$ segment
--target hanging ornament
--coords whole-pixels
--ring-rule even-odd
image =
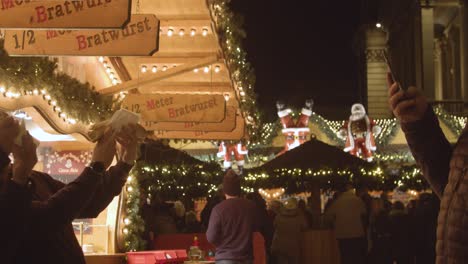
[[[310,132],[308,125],[310,117],[312,114],[313,101],[313,99],[306,100],[305,105],[302,109],[299,119],[295,123],[291,113],[291,109],[285,107],[285,104],[279,100],[277,103],[278,116],[280,117],[281,123],[283,127],[282,132],[286,140],[285,147],[278,155],[284,154],[287,151],[299,146],[307,141],[307,137]]]
[[[352,155],[362,158],[370,162],[373,160],[373,154],[376,150],[375,137],[383,130],[366,114],[366,110],[362,104],[354,104],[351,109],[351,114],[348,121],[346,121],[344,125],[338,133],[339,137],[346,140],[344,151],[348,152]]]
[[[232,159],[233,157],[235,161],[240,175],[243,173],[243,169],[245,162],[244,158],[248,153],[248,151],[245,145],[241,142],[240,142],[236,144],[232,144],[223,142],[221,142],[219,146],[219,150],[218,151],[217,156],[224,159],[223,166],[225,170],[232,168]]]

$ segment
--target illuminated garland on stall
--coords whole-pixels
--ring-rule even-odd
[[[145,246],[142,236],[144,229],[144,223],[140,214],[139,206],[141,197],[145,198],[157,194],[167,200],[194,199],[204,197],[210,197],[215,193],[224,173],[217,164],[196,165],[188,166],[182,164],[160,165],[151,165],[145,162],[137,162],[129,177],[125,188],[127,197],[123,231],[126,251],[144,250]],[[373,189],[393,190],[394,188],[405,189],[425,190],[428,186],[422,177],[419,169],[414,166],[406,166],[396,170],[392,170],[380,167],[369,169],[360,168],[355,170],[345,169],[323,168],[318,170],[306,169],[276,169],[271,172],[259,171],[255,169],[248,170],[242,182],[242,190],[246,193],[254,192],[263,189],[285,188],[286,193],[292,194],[307,191],[311,182],[319,183],[322,189],[334,189],[351,180],[358,185],[363,184]],[[141,195],[142,190],[145,194]]]
[[[316,124],[321,131],[333,142],[337,142],[336,143],[337,146],[341,146],[345,144],[344,140],[338,137],[337,133],[343,126],[345,122],[346,121],[331,121],[327,120],[320,115],[313,113],[311,117],[312,124]]]
[[[139,204],[142,196],[140,192],[144,192],[143,197],[151,197],[157,193],[166,200],[171,200],[192,199],[206,197],[210,197],[217,191],[217,187],[221,182],[223,172],[218,164],[212,163],[208,163],[204,165],[186,165],[182,164],[154,165],[141,161],[136,163],[127,181],[126,189],[127,195],[125,223],[124,233],[125,249],[128,251],[144,250],[145,244],[142,239],[142,235],[144,231],[144,223],[140,215]]]
[[[0,91],[2,95],[11,98],[18,98],[24,95],[41,95],[49,104],[57,114],[69,123],[74,124],[77,120],[87,124],[107,118],[113,113],[113,98],[109,96],[104,96],[95,91],[93,87],[88,83],[84,84],[73,78],[63,73],[56,73],[57,63],[46,58],[32,57],[9,57],[3,47],[3,41],[0,39]]]
[[[124,238],[124,247],[127,252],[138,251],[144,250],[146,247],[146,241],[144,241],[143,236],[145,225],[144,221],[140,214],[140,189],[137,177],[136,171],[134,168],[130,173],[127,179],[127,183],[125,189],[127,200],[126,198],[124,221],[123,220],[124,227],[122,230]]]
[[[275,135],[275,130],[268,131],[264,126],[262,120],[262,116],[256,105],[256,95],[254,91],[255,79],[255,74],[250,64],[247,60],[247,55],[242,46],[242,40],[246,35],[241,24],[242,19],[231,11],[229,5],[230,0],[207,0],[211,15],[215,23],[215,26],[220,45],[234,86],[238,92],[237,94],[242,112],[246,122],[249,141],[251,146],[262,145],[269,145]]]
[[[417,190],[419,191],[429,189],[429,186],[427,182],[424,178],[420,169],[415,165],[411,166],[402,166],[393,174],[389,171],[385,181],[385,186],[390,186],[393,188],[398,188],[402,190],[409,189]],[[386,188],[389,190],[391,188]]]
[[[457,116],[449,114],[441,107],[434,107],[434,111],[436,114],[447,127],[457,136],[461,135],[461,133],[463,130],[467,122],[468,117]]]
[[[374,156],[375,160],[382,162],[401,163],[413,163],[415,162],[414,158],[409,150],[407,151],[403,151],[395,153],[377,153],[379,152],[374,153]]]

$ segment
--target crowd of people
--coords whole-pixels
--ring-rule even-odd
[[[219,187],[217,195],[210,198],[201,212],[199,221],[196,213],[192,210],[186,212],[182,202],[165,202],[158,196],[142,206],[147,231],[145,235],[148,242],[148,249],[153,248],[155,236],[165,234],[186,233],[191,234],[207,232],[207,238],[218,247],[223,246],[223,241],[229,241],[229,255],[217,255],[228,259],[247,258],[252,252],[248,250],[240,255],[232,254],[232,242],[234,238],[222,238],[227,235],[249,237],[249,232],[258,231],[264,236],[268,263],[285,264],[302,263],[304,245],[302,245],[304,232],[313,229],[333,229],[338,243],[342,263],[391,264],[426,264],[435,263],[435,252],[437,217],[439,209],[439,201],[436,195],[431,193],[421,193],[418,199],[410,200],[406,205],[399,201],[390,202],[386,192],[382,192],[379,197],[372,197],[367,188],[355,188],[349,184],[338,190],[328,202],[323,213],[318,213],[310,207],[310,201],[291,197],[283,201],[273,200],[267,203],[258,192],[241,195],[240,184],[236,180],[237,175],[231,170],[226,175],[224,184]],[[224,219],[235,219],[240,215],[246,216],[251,215],[252,219],[247,226],[230,225]],[[230,200],[229,205],[222,202]],[[219,203],[224,205],[218,208]],[[218,223],[216,228],[214,222]]]
[[[468,227],[466,199],[468,184],[466,179],[467,135],[466,128],[462,133],[455,148],[450,145],[438,124],[437,118],[421,92],[413,86],[403,91],[389,76],[389,101],[392,111],[399,120],[413,155],[435,194],[421,194],[419,201],[412,201],[405,206],[400,202],[390,203],[385,194],[378,198],[370,197],[367,191],[361,189],[355,192],[350,184],[337,192],[334,199],[328,204],[320,222],[334,229],[340,252],[342,263],[396,263],[400,264],[431,263],[446,263],[463,264],[468,258],[466,231]],[[27,133],[21,138],[21,144],[17,143],[20,127],[16,120],[2,114],[0,118],[0,210],[7,213],[1,219],[0,251],[3,263],[85,263],[83,253],[73,232],[72,221],[76,218],[94,218],[120,193],[137,156],[138,140],[135,126],[129,125],[117,132],[109,128],[94,148],[92,161],[76,180],[66,185],[53,179],[50,175],[32,170],[37,162],[36,145],[32,137]],[[146,209],[146,213],[155,211],[153,220],[149,221],[148,240],[154,235],[181,230],[187,232],[206,231],[207,240],[216,246],[216,262],[223,264],[251,264],[253,260],[252,233],[259,230],[265,239],[265,245],[269,263],[301,263],[301,234],[316,223],[317,216],[307,210],[305,202],[291,198],[283,203],[275,202],[268,206],[259,194],[251,194],[246,197],[241,197],[240,177],[230,170],[224,176],[221,194],[208,202],[200,224],[193,212],[186,214],[176,206],[160,201]],[[114,156],[118,156],[116,165],[111,167]]]

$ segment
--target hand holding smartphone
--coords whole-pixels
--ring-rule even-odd
[[[407,87],[403,85],[403,86],[401,85],[400,80],[396,77],[395,73],[394,68],[392,65],[388,55],[386,51],[383,52],[384,56],[385,62],[388,68],[389,73],[390,73],[393,80],[393,81],[397,83],[400,90],[404,92],[407,90]]]

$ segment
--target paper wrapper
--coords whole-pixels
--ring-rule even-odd
[[[120,109],[108,120],[103,121],[95,124],[91,126],[88,132],[88,135],[91,141],[94,142],[98,141],[110,128],[118,132],[124,126],[130,124],[137,124],[137,137],[139,141],[143,141],[147,137],[147,132],[142,126],[138,124],[139,120],[139,115],[128,111],[124,109]]]

